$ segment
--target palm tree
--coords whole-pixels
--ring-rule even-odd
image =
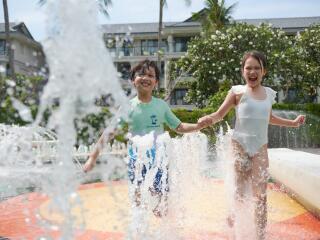
[[[205,33],[210,33],[218,29],[220,29],[227,24],[229,24],[231,20],[231,15],[235,8],[237,4],[238,3],[235,3],[228,7],[225,6],[225,0],[206,0],[205,3],[206,7],[202,10],[200,12],[192,14],[192,19],[201,22]]]
[[[15,75],[14,64],[14,58],[13,51],[11,46],[10,29],[9,15],[8,8],[7,0],[3,0],[3,8],[4,14],[5,30],[6,48],[6,52],[8,53],[9,63],[9,67],[8,76],[13,77],[13,79]]]
[[[161,50],[162,34],[163,16],[163,7],[167,5],[167,1],[165,0],[159,0],[159,18],[158,35],[158,45],[157,54],[158,60],[157,58],[158,67],[161,73]],[[191,0],[185,0],[186,5],[189,6],[191,4]]]

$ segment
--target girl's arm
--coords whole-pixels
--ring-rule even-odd
[[[303,124],[305,123],[305,115],[300,115],[296,117],[297,118],[293,120],[282,118],[271,113],[270,116],[269,124],[274,125],[282,126],[287,127],[298,127]]]
[[[236,94],[232,92],[229,92],[224,101],[217,111],[215,112],[200,118],[198,121],[198,124],[202,127],[206,127],[210,125],[214,124],[222,120],[225,116],[230,110],[230,109],[236,105]]]

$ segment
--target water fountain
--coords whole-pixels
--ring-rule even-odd
[[[278,147],[287,148],[299,149],[304,148],[320,148],[320,142],[319,137],[320,131],[319,124],[320,118],[312,114],[307,114],[306,116],[307,120],[307,124],[298,128],[287,128],[275,126],[269,126],[269,147],[272,148],[280,148]],[[301,111],[276,110],[272,111],[279,116],[290,119],[293,119],[300,114],[306,114]]]
[[[38,116],[35,122],[28,127],[3,127],[1,131],[0,153],[1,183],[14,189],[19,187],[17,181],[34,187],[35,192],[14,197],[0,203],[0,234],[13,239],[125,239],[164,239],[168,240],[187,239],[228,239],[225,221],[230,198],[225,199],[225,190],[223,180],[212,177],[218,171],[224,171],[214,162],[207,160],[208,147],[206,137],[201,134],[187,134],[181,138],[171,139],[167,134],[157,137],[157,155],[158,163],[165,164],[169,161],[170,167],[168,172],[170,189],[168,216],[156,219],[150,210],[154,207],[154,200],[148,190],[155,172],[151,170],[141,190],[144,208],[136,208],[133,202],[134,193],[125,180],[113,181],[114,170],[121,171],[120,175],[125,175],[124,160],[111,155],[107,155],[107,165],[100,164],[98,172],[102,182],[85,185],[81,185],[86,178],[74,160],[74,149],[75,139],[74,120],[82,117],[89,113],[97,113],[100,109],[93,103],[102,95],[111,95],[114,100],[110,107],[113,117],[107,124],[107,135],[116,126],[118,117],[125,116],[128,109],[128,100],[122,91],[110,57],[102,41],[102,36],[98,28],[95,1],[87,0],[80,1],[72,0],[50,0],[47,4],[50,28],[50,37],[44,44],[50,68],[50,79],[44,91]],[[296,227],[284,222],[307,213],[297,204],[292,202],[289,208],[281,206],[273,198],[290,200],[281,193],[271,189],[270,217],[272,225],[270,232],[285,239],[298,239],[302,236],[319,237],[319,232],[302,232]],[[145,152],[153,143],[149,136],[142,138],[137,137],[131,141],[138,146],[141,162],[147,162]],[[218,156],[230,165],[226,148],[229,140],[221,132],[217,148]],[[53,113],[47,127],[56,129],[56,134],[38,127],[43,113],[48,107]],[[281,236],[282,226],[288,227],[290,233],[284,232]],[[230,182],[226,181],[227,189],[231,189]],[[278,212],[282,214],[280,219]]]

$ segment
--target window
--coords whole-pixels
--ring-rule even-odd
[[[1,39],[0,42],[0,55],[5,55],[6,43],[6,41]]]
[[[173,92],[172,96],[170,100],[170,104],[173,105],[186,105],[189,103],[186,103],[184,99],[186,95],[187,91],[187,89],[175,89]]]
[[[175,52],[187,52],[187,45],[191,38],[192,37],[177,37],[179,38],[175,38]]]
[[[141,55],[145,56],[150,55],[155,55],[157,54],[158,46],[158,40],[151,39],[149,40],[142,40],[141,43]],[[167,50],[167,41],[163,40],[161,42],[161,48],[165,53]]]

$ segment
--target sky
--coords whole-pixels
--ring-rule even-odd
[[[233,19],[271,18],[296,17],[320,16],[320,0],[237,0],[226,0],[226,6],[238,3],[232,15]],[[104,16],[99,16],[99,20],[101,24],[123,23],[158,22],[158,0],[112,0],[113,4],[109,9],[109,19]],[[45,7],[39,5],[37,0],[8,0],[10,22],[24,22],[33,36],[38,41],[43,41],[46,37],[46,22]],[[183,21],[191,16],[191,13],[199,11],[205,6],[204,0],[191,0],[191,5],[187,7],[184,0],[167,0],[167,6],[164,10],[164,21]],[[0,8],[0,22],[3,22],[3,12]]]

